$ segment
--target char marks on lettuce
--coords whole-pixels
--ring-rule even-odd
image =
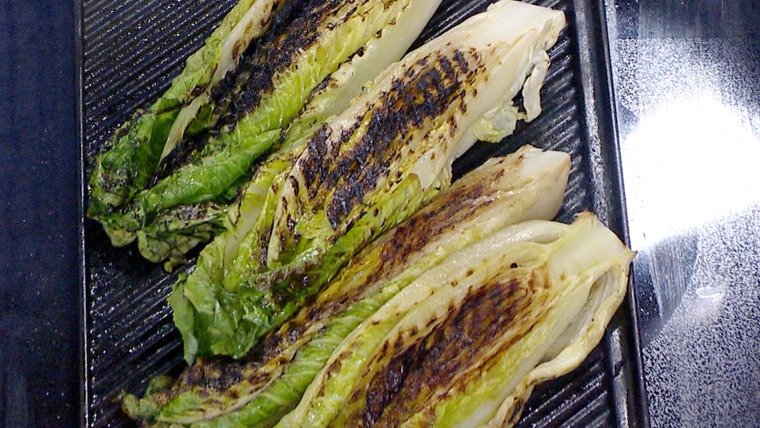
[[[434,392],[444,390],[452,386],[455,378],[475,361],[482,361],[490,348],[489,343],[504,330],[515,324],[516,317],[528,307],[533,294],[516,279],[501,281],[495,278],[492,284],[479,288],[468,295],[459,307],[450,307],[444,320],[436,320],[440,323],[428,336],[419,338],[417,342],[392,357],[386,367],[375,375],[369,386],[363,413],[360,417],[366,426],[390,427],[399,425],[404,420],[422,409]],[[378,358],[386,358],[382,354]]]
[[[406,139],[427,120],[434,120],[451,108],[467,110],[463,100],[466,86],[471,75],[470,63],[478,64],[478,55],[475,51],[466,52],[456,51],[442,55],[438,53],[425,56],[407,70],[404,77],[394,79],[387,90],[380,95],[369,113],[357,118],[353,125],[335,137],[327,126],[322,127],[307,144],[309,156],[299,160],[298,167],[303,177],[305,186],[311,198],[325,198],[327,194],[319,189],[334,189],[326,209],[328,219],[333,229],[337,229],[339,225],[357,205],[362,203],[365,195],[376,188],[380,180],[386,178],[389,168],[401,154]],[[332,163],[325,163],[324,158],[329,155],[338,159]],[[455,115],[449,118],[450,126],[455,127]],[[345,145],[353,138],[358,142],[353,145]]]

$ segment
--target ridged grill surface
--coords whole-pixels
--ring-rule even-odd
[[[85,326],[87,421],[93,427],[130,426],[115,400],[122,391],[141,394],[153,376],[164,373],[177,373],[182,367],[181,340],[172,323],[171,312],[165,300],[178,273],[190,269],[192,262],[173,274],[166,274],[161,267],[142,260],[134,246],[119,249],[111,248],[106,237],[97,224],[88,220],[85,229]],[[103,149],[113,131],[131,116],[134,110],[148,105],[167,88],[170,81],[182,68],[185,58],[198,48],[214,26],[234,4],[234,0],[205,0],[194,2],[178,0],[83,0],[82,5],[82,69],[83,135],[86,155],[85,166],[88,173],[93,154]],[[610,150],[589,145],[596,130],[590,129],[585,116],[584,82],[579,73],[579,48],[573,10],[577,2],[556,0],[532,2],[566,11],[569,26],[550,53],[552,64],[542,91],[543,112],[532,124],[520,124],[515,134],[500,144],[478,144],[455,164],[455,176],[467,171],[488,157],[509,153],[525,143],[566,151],[572,155],[571,177],[565,203],[559,216],[560,221],[570,221],[574,213],[617,201],[596,201],[600,184],[592,169],[605,168],[605,160],[592,159],[591,152],[604,154]],[[577,370],[555,381],[539,386],[526,406],[520,426],[607,426],[616,424],[615,411],[608,360],[609,345],[604,341]],[[487,1],[443,1],[417,44],[437,35],[487,6]]]

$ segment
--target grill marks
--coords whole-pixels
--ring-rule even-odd
[[[309,199],[315,199],[317,196],[318,186],[309,184],[316,182],[317,178],[327,173],[329,164],[323,160],[327,153],[327,141],[332,133],[332,129],[327,125],[323,125],[308,142],[306,149],[308,156],[307,160],[302,160],[298,162],[301,167],[301,172],[307,187]],[[341,137],[341,141],[347,141],[351,134],[345,132]],[[358,124],[353,125],[358,127]],[[299,185],[293,184],[297,187]]]
[[[421,59],[400,78],[394,79],[390,89],[383,93],[369,111],[363,112],[350,127],[335,132],[325,124],[307,144],[307,154],[297,162],[311,207],[324,206],[330,223],[335,230],[356,206],[385,179],[391,167],[403,153],[413,134],[428,126],[429,122],[444,115],[452,128],[456,128],[456,113],[466,111],[465,96],[470,83],[479,76],[479,55],[474,51],[430,55]],[[165,392],[167,400],[185,391],[192,390],[209,401],[198,406],[198,411],[203,412],[204,406],[219,404],[225,399],[238,400],[277,376],[279,369],[292,360],[299,345],[323,329],[309,327],[343,311],[368,292],[366,288],[339,300],[312,306],[277,332],[268,336],[242,360],[236,361],[225,358],[209,359],[187,369],[172,389]],[[461,341],[491,339],[487,333],[479,339],[470,337],[469,330],[486,323],[495,326],[517,308],[499,309],[499,303],[507,300],[503,295],[515,292],[496,286],[491,295],[470,297],[463,307],[482,308],[468,318],[465,309],[459,311],[457,322],[466,324],[465,330],[457,331],[456,323],[443,325],[445,330],[393,358],[390,365],[373,382],[363,419],[376,422],[395,413],[382,411],[389,405],[398,406],[396,397],[412,396],[415,389],[408,379],[430,383],[435,381],[435,375],[428,373],[410,374],[409,365],[424,364],[429,371],[436,365],[430,362],[453,351],[455,338]],[[272,81],[261,77],[274,71],[275,65],[286,68],[294,50],[313,42],[302,27],[316,21],[313,14],[294,10],[280,10],[274,25],[301,29],[278,35],[276,40],[260,39],[261,46],[272,45],[270,50],[253,43],[249,50],[268,51],[242,60],[240,69],[225,78],[226,89],[242,87],[237,99],[222,99],[215,93],[217,106],[228,102],[225,118],[218,123],[218,128],[236,122],[235,117],[253,109],[261,99],[260,92],[272,88]],[[470,202],[485,191],[485,184],[458,189],[448,200],[464,200],[464,204],[446,203],[401,227],[382,251],[383,270],[387,272],[402,265],[410,256],[429,243],[430,239],[476,211],[480,207]],[[206,140],[200,138],[188,139],[175,149],[178,159],[184,156],[196,156]],[[333,12],[338,1],[309,1],[320,4],[304,9]],[[451,368],[468,360],[446,357]],[[438,336],[450,334],[449,340],[436,344]],[[495,314],[502,314],[496,322],[485,320]],[[291,14],[293,19],[286,23],[281,14]],[[299,189],[299,183],[288,181],[287,185]],[[392,176],[388,180],[398,180],[400,176]],[[277,43],[285,47],[277,51]],[[255,95],[241,95],[247,91]]]
[[[410,129],[421,127],[424,119],[436,117],[444,112],[452,101],[453,95],[462,84],[445,57],[437,65],[449,72],[446,79],[442,78],[435,66],[409,82],[394,81],[394,92],[386,93],[381,102],[383,104],[371,114],[366,132],[351,151],[339,161],[327,179],[327,186],[338,186],[327,208],[327,215],[333,229],[347,216],[354,206],[362,202],[364,195],[374,189],[382,178],[387,175],[389,167],[398,155],[400,147],[408,136]]]
[[[436,120],[446,112],[465,108],[463,100],[468,82],[475,75],[466,58],[477,60],[475,53],[458,53],[448,56],[430,55],[421,59],[406,71],[405,75],[392,81],[390,88],[381,94],[377,102],[361,115],[349,129],[342,130],[339,135],[333,135],[326,129],[308,142],[308,156],[299,160],[298,167],[303,177],[305,186],[311,198],[325,199],[327,217],[333,229],[337,229],[352,210],[356,206],[385,179],[398,180],[402,171],[395,177],[388,177],[389,169],[398,161],[406,146],[410,146],[413,133],[422,129],[426,122]],[[324,160],[325,156],[334,157],[334,161],[326,164]],[[445,120],[455,124],[453,112]]]
[[[446,195],[436,199],[432,205],[397,228],[389,242],[383,246],[380,265],[384,271],[394,271],[397,267],[407,264],[409,257],[419,253],[430,241],[441,236],[461,222],[475,215],[479,210],[493,202],[493,198],[482,198],[488,191],[488,182],[476,182],[469,186],[458,186],[451,189]]]
[[[214,410],[236,408],[256,397],[256,391],[281,375],[282,371],[296,356],[302,346],[325,331],[327,322],[361,299],[376,291],[386,280],[404,269],[415,255],[425,254],[425,248],[458,224],[471,218],[477,211],[494,202],[497,183],[504,173],[505,167],[498,168],[498,173],[493,174],[490,167],[465,176],[388,236],[381,238],[377,245],[366,250],[371,252],[370,260],[380,259],[372,272],[363,272],[365,280],[356,281],[344,287],[327,301],[318,300],[306,307],[274,333],[268,335],[242,359],[236,361],[225,358],[207,359],[186,370],[172,390],[166,390],[152,395],[153,402],[164,404],[181,393],[191,391],[204,400],[195,409],[196,414],[206,414]],[[507,315],[518,309],[519,299],[513,299],[510,307],[507,302],[515,294],[526,293],[514,282],[496,283],[496,288],[488,292],[481,289],[479,296],[470,296],[456,312],[453,307],[449,315],[456,313],[456,320],[441,327],[446,332],[440,331],[402,353],[375,377],[366,399],[366,406],[355,406],[356,414],[352,417],[361,418],[369,425],[387,419],[394,421],[414,409],[401,407],[413,393],[422,394],[412,386],[417,382],[440,378],[440,367],[428,361],[427,366],[432,367],[433,373],[411,375],[415,367],[423,367],[426,360],[442,359],[450,364],[477,359],[474,350],[482,349],[484,338],[493,338],[504,323],[495,323],[483,317],[495,314]],[[453,341],[459,336],[465,338],[454,346],[449,344],[448,352],[465,348],[469,353],[457,360],[440,349],[437,355],[425,355],[422,351],[446,347],[447,343],[439,343],[438,337],[442,335]],[[526,285],[531,291],[547,286],[546,281],[532,276]],[[472,332],[480,324],[493,327],[483,333]],[[473,308],[481,308],[480,313],[475,312],[467,322],[467,312]],[[402,341],[397,341],[394,352],[402,350]],[[316,145],[314,150],[327,150],[325,145]],[[492,162],[502,166],[506,161],[502,159]],[[415,401],[418,407],[425,401],[420,399]],[[460,332],[450,332],[459,327]],[[450,382],[444,378],[441,383]]]
[[[289,233],[275,237],[280,249],[294,247],[300,238],[298,224],[321,209],[325,210],[330,226],[335,230],[342,228],[333,238],[347,231],[356,218],[348,218],[354,208],[364,202],[363,198],[385,180],[390,168],[397,165],[405,149],[412,149],[411,158],[415,158],[413,150],[411,138],[413,133],[427,126],[428,122],[443,115],[455,123],[457,110],[463,109],[465,89],[478,72],[469,63],[479,64],[476,51],[455,52],[446,55],[434,54],[422,58],[400,78],[395,79],[374,105],[370,105],[346,128],[335,130],[325,125],[308,141],[305,154],[298,161],[296,167],[302,180],[286,182],[293,192],[306,192],[308,198],[285,199],[281,201],[278,230],[288,229]],[[440,234],[455,221],[473,213],[478,207],[451,205],[395,232],[399,235],[383,252],[382,259],[394,259],[393,263],[381,268],[387,273],[404,263],[409,255],[424,247],[436,233]],[[368,289],[382,273],[370,275],[365,287],[359,287],[342,296],[339,301],[325,302],[318,311],[326,316],[339,313],[363,296],[372,291]],[[469,196],[452,194],[452,198],[474,198],[485,189],[476,186],[459,192],[470,192]],[[387,180],[399,180],[403,171],[396,167],[398,174]],[[307,277],[302,281],[289,281],[294,284],[309,282]],[[424,222],[430,223],[427,229],[421,227]],[[269,283],[278,282],[270,278]]]
[[[212,409],[206,408],[212,403],[220,407],[225,399],[235,399],[239,398],[239,392],[233,387],[242,381],[246,369],[241,363],[229,358],[218,357],[211,360],[204,360],[200,359],[192,366],[185,369],[171,388],[154,392],[150,394],[151,399],[157,406],[162,407],[179,395],[192,390],[201,398],[206,399],[212,402],[200,403],[195,410],[203,415]]]
[[[226,357],[216,357],[198,360],[195,364],[185,369],[171,389],[151,393],[151,399],[159,406],[164,406],[182,393],[192,393],[204,401],[199,401],[193,411],[199,415],[221,410],[238,408],[256,397],[255,392],[280,375],[282,370],[295,356],[299,346],[292,346],[298,342],[303,342],[309,338],[303,335],[308,326],[307,322],[292,322],[275,334],[271,334],[263,341],[251,350],[245,358],[237,360]],[[316,317],[317,313],[312,313],[310,317]]]
[[[358,219],[367,213],[367,206],[378,202],[364,200],[383,185],[389,189],[401,182],[415,163],[426,151],[437,150],[433,145],[447,143],[442,135],[430,136],[447,122],[454,128],[458,119],[457,113],[463,110],[466,89],[476,77],[476,73],[463,58],[468,58],[471,63],[479,64],[477,52],[473,51],[457,56],[453,49],[444,54],[440,52],[428,55],[406,70],[405,75],[391,81],[390,87],[373,98],[348,126],[336,130],[325,124],[307,143],[304,154],[299,158],[291,174],[298,182],[285,181],[289,189],[283,194],[290,195],[298,191],[302,197],[285,197],[280,200],[273,233],[268,243],[278,249],[278,255],[269,255],[270,259],[277,257],[279,263],[289,263],[296,255],[287,249],[303,245],[302,239],[325,239],[333,243],[346,233]],[[334,233],[314,238],[311,229],[300,230],[300,224],[309,225],[324,218]],[[308,283],[308,266],[304,266],[303,279],[289,282],[301,286]],[[268,284],[277,283],[277,278],[272,274],[263,279]]]
[[[412,415],[423,410],[435,394],[455,387],[462,380],[453,378],[459,372],[473,368],[479,362],[486,366],[496,361],[487,354],[493,349],[494,339],[500,336],[534,304],[534,289],[531,284],[524,284],[515,279],[507,280],[495,280],[490,284],[469,293],[460,306],[450,308],[446,317],[430,334],[390,358],[388,362],[371,380],[366,395],[365,406],[353,418],[363,421],[364,426],[388,427],[397,426]],[[531,330],[529,326],[510,338],[506,344],[499,344],[500,349],[515,343]],[[375,361],[386,361],[385,356],[381,355]],[[469,377],[479,376],[481,369]]]

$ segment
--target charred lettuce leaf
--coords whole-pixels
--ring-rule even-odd
[[[150,391],[142,401],[132,397],[128,408],[132,415],[156,423],[192,424],[204,421],[211,426],[271,426],[297,404],[306,388],[340,342],[381,306],[411,282],[452,253],[508,225],[530,219],[548,219],[556,215],[562,201],[569,171],[569,156],[559,152],[546,152],[525,146],[513,155],[493,159],[460,179],[401,225],[385,233],[358,254],[314,302],[301,309],[294,318],[269,335],[242,360],[235,362],[222,358],[200,361],[186,370],[174,385],[167,384],[159,391]],[[237,379],[213,383],[211,379]]]

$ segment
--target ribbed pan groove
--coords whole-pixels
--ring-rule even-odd
[[[182,367],[182,348],[179,335],[172,325],[171,312],[165,300],[178,273],[167,274],[160,267],[142,260],[134,246],[119,249],[111,248],[105,235],[95,222],[87,221],[84,233],[86,274],[85,305],[87,366],[85,376],[87,399],[84,411],[87,423],[91,427],[119,427],[132,425],[120,411],[117,398],[121,391],[141,394],[152,377],[164,373],[177,373]],[[181,69],[187,56],[199,47],[221,18],[234,4],[234,0],[208,0],[196,2],[172,0],[82,0],[82,16],[83,142],[86,155],[85,168],[92,164],[92,156],[107,144],[112,132],[131,116],[135,108],[147,106],[168,87],[169,82]],[[575,28],[575,7],[596,8],[580,0],[531,1],[565,11],[570,25],[550,53],[552,64],[542,91],[543,113],[530,124],[519,124],[515,134],[500,144],[479,143],[455,163],[455,177],[475,167],[489,157],[509,153],[526,144],[566,151],[572,156],[570,183],[559,220],[570,221],[575,213],[585,209],[595,209],[591,196],[603,183],[596,182],[590,171],[593,161],[588,152],[615,153],[615,141],[600,142],[595,136],[601,131],[589,126],[585,119],[587,105],[597,105],[584,99],[584,83],[580,77],[579,49],[602,49],[598,46],[579,46],[577,31],[593,31]],[[604,341],[577,370],[557,380],[538,386],[524,411],[520,426],[610,426],[616,421],[610,368],[606,364],[610,350]],[[489,2],[482,0],[445,0],[415,45],[438,35],[475,13],[484,10]],[[594,142],[612,147],[588,148]],[[614,207],[620,201],[610,200],[605,203]],[[192,261],[179,272],[191,269]],[[612,114],[605,109],[600,114]]]

